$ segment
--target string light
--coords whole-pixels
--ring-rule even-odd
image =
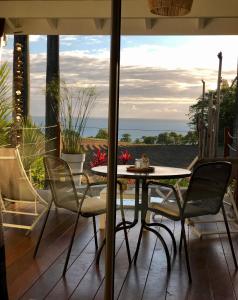
[[[16,136],[16,144],[19,144],[21,139],[21,129],[23,118],[22,111],[23,113],[23,100],[22,96],[23,92],[23,61],[22,57],[23,45],[19,42],[15,44],[15,57],[16,65],[15,63],[16,68],[14,74],[15,95],[14,100],[15,98],[14,105],[15,112],[14,116],[16,132],[15,138]]]

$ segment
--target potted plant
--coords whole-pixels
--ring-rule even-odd
[[[94,105],[96,98],[96,92],[94,87],[80,88],[69,88],[64,81],[63,83],[62,81],[60,91],[60,119],[62,138],[62,152],[61,157],[68,162],[73,172],[77,173],[83,171],[83,166],[85,159],[85,153],[84,148],[82,145],[82,141],[85,128],[90,114]],[[80,184],[80,179],[78,176],[77,184]]]
[[[90,114],[94,105],[96,98],[96,92],[95,87],[89,87],[83,88],[75,86],[68,85],[63,81],[61,79],[60,86],[59,96],[60,106],[60,122],[62,142],[62,151],[61,156],[64,160],[68,162],[70,166],[73,173],[83,172],[83,166],[85,159],[85,152],[82,143],[84,131]],[[50,92],[54,92],[57,85],[53,82],[48,88],[50,89]],[[78,186],[80,183],[80,176],[75,181]]]

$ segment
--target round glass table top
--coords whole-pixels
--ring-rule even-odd
[[[117,168],[117,177],[126,178],[137,178],[160,179],[164,179],[179,178],[188,177],[191,175],[191,171],[187,170],[187,169],[171,167],[159,166],[150,166],[154,168],[154,172],[147,173],[135,172],[127,171],[127,168],[131,165],[118,165]],[[103,176],[107,176],[107,166],[98,166],[92,168],[91,171],[96,174],[99,175]]]

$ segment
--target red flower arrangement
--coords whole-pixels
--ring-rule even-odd
[[[121,163],[125,164],[130,160],[132,159],[132,155],[127,151],[129,150],[124,150],[126,151],[121,151],[121,154],[118,158]]]
[[[105,151],[101,151],[99,148],[96,153],[93,154],[93,157],[90,163],[89,163],[91,168],[94,167],[103,165],[107,164],[107,152]],[[120,163],[125,164],[130,160],[132,159],[132,155],[127,151],[129,150],[124,150],[126,151],[121,151],[121,153],[118,159]]]
[[[99,148],[96,153],[92,154],[94,155],[92,161],[90,162],[90,166],[91,168],[94,167],[102,165],[105,165],[107,162],[107,155],[106,151],[101,151]]]

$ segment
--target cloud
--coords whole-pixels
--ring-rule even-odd
[[[137,45],[133,47],[125,47],[121,52],[122,61],[120,62],[124,65],[156,67],[168,69],[178,69],[205,68],[214,70],[218,70],[218,60],[217,55],[221,50],[223,53],[223,70],[233,70],[236,65],[238,42],[238,37],[234,36],[203,36],[199,37],[192,37],[185,42],[169,46],[164,45],[146,44]]]
[[[202,94],[202,86],[201,79],[206,80],[206,90],[216,88],[218,63],[217,53],[221,50],[223,51],[223,68],[222,77],[231,82],[236,74],[236,65],[238,42],[238,37],[199,37],[188,39],[184,42],[172,45],[154,44],[142,44],[134,46],[131,36],[121,52],[120,89],[120,117],[137,118],[187,119],[188,108]],[[96,117],[107,117],[109,93],[109,72],[110,54],[109,47],[104,46],[109,42],[109,37],[92,37],[62,36],[61,41],[67,43],[83,41],[94,46],[71,51],[60,51],[60,62],[61,78],[72,86],[96,86],[98,97],[92,115]],[[45,102],[44,95],[45,85],[46,53],[33,53],[31,57],[31,111],[33,115],[45,115]],[[6,60],[12,61],[12,50],[4,49],[2,56]],[[34,35],[36,45],[40,37]],[[100,47],[96,46],[101,43]]]
[[[43,40],[46,40],[46,36],[40,35],[30,35],[29,37],[29,41],[32,42],[37,43],[35,42],[39,42]]]
[[[60,42],[65,41],[75,41],[79,38],[75,35],[61,35],[60,38]]]
[[[77,42],[78,41],[78,37],[75,35],[61,35],[60,38],[60,46],[64,46],[69,47],[73,45],[73,43]]]

